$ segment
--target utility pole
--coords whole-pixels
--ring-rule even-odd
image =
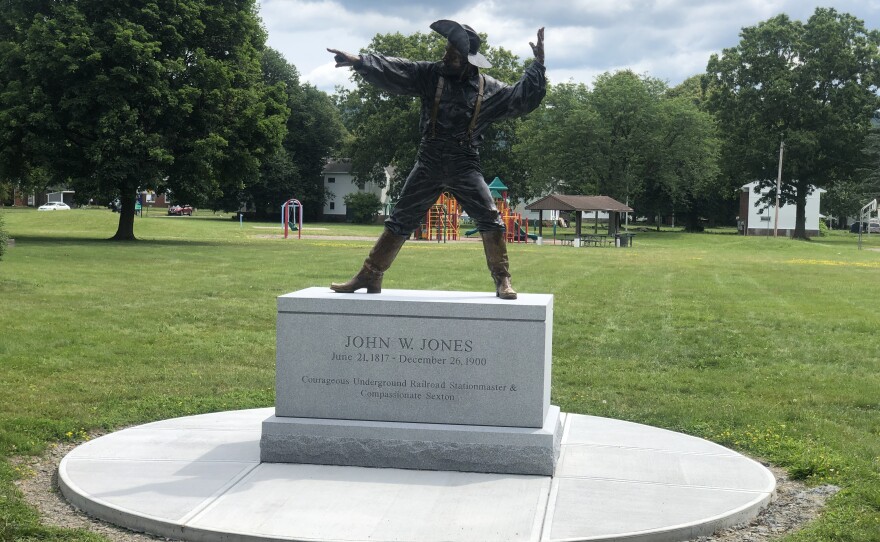
[[[778,237],[778,223],[780,203],[781,180],[782,172],[783,151],[784,147],[784,139],[780,143],[779,155],[778,172],[776,188],[775,207],[774,230],[774,237]]]

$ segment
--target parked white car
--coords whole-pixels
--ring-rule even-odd
[[[45,211],[66,210],[72,209],[66,204],[62,202],[49,202],[39,207],[37,211]]]

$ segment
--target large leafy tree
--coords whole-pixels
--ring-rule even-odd
[[[823,213],[834,218],[838,225],[844,224],[844,220],[849,217],[858,217],[861,208],[871,200],[880,198],[880,127],[875,125],[865,140],[865,147],[863,151],[866,164],[851,178],[835,182],[821,200]]]
[[[122,209],[115,239],[133,240],[135,195],[138,188],[170,189],[176,199],[199,204],[221,194],[238,191],[257,176],[261,161],[277,148],[284,134],[287,112],[281,83],[270,87],[263,82],[260,60],[266,37],[261,27],[254,0],[151,0],[143,2],[108,2],[101,0],[6,0],[0,20],[0,176],[34,186],[56,183],[71,184],[80,194],[121,197]]]
[[[336,99],[345,125],[351,135],[344,151],[352,161],[352,169],[358,183],[373,182],[383,187],[386,181],[385,166],[392,166],[390,193],[393,197],[398,193],[415,160],[420,138],[418,129],[420,104],[416,97],[391,95],[368,83],[354,72],[353,79],[357,87],[352,90],[339,89]],[[484,132],[484,142],[481,153],[483,171],[487,178],[502,177],[515,194],[522,173],[513,159],[512,148],[516,141],[519,118],[495,124]],[[416,60],[434,61],[442,59],[447,40],[436,33],[416,33],[408,36],[398,33],[376,35],[362,53],[373,53]],[[483,51],[494,67],[483,71],[501,81],[513,84],[521,76],[524,66],[515,55],[502,48],[484,46]],[[487,36],[481,34],[484,44]]]
[[[516,152],[521,163],[527,164],[530,197],[561,190],[567,193],[608,195],[636,206],[638,212],[649,216],[679,212],[687,215],[690,228],[698,229],[705,206],[702,202],[717,178],[717,142],[711,117],[688,98],[678,95],[670,96],[664,83],[649,77],[639,76],[629,71],[602,74],[596,79],[592,91],[579,84],[562,84],[552,86],[542,108],[525,121]]]
[[[701,110],[687,97],[663,97],[657,104],[653,117],[656,124],[650,132],[651,140],[648,146],[643,180],[638,201],[638,212],[651,216],[658,215],[674,215],[682,218],[687,231],[703,231],[703,219],[718,219],[717,210],[719,179],[718,159],[719,143],[714,122],[710,114]]]
[[[597,161],[600,174],[598,181],[599,192],[630,203],[644,190],[648,175],[658,176],[662,173],[655,170],[660,164],[657,146],[660,138],[654,137],[658,121],[658,105],[666,86],[654,78],[641,77],[630,71],[621,71],[614,73],[606,73],[596,77],[590,103],[597,113],[599,122],[599,133]]]
[[[880,127],[874,126],[866,139],[864,151],[866,162],[866,166],[863,170],[859,171],[854,183],[853,191],[861,204],[864,205],[870,200],[876,198],[880,198]]]
[[[286,61],[282,54],[274,49],[268,48],[263,52],[261,61],[264,83],[269,86],[283,85],[287,107],[290,112],[286,122],[286,132],[281,145],[261,162],[258,175],[240,191],[224,193],[220,199],[210,202],[212,206],[225,210],[237,210],[244,204],[256,210],[257,214],[263,216],[277,213],[281,205],[293,196],[303,203],[306,212],[316,216],[321,214],[326,197],[321,173],[328,157],[340,143],[344,132],[339,114],[330,96],[311,85],[301,83],[296,67]]]
[[[599,116],[592,104],[590,90],[583,84],[564,83],[549,86],[547,94],[540,107],[523,122],[518,141],[514,149],[518,161],[526,165],[527,184],[521,195],[527,200],[554,192],[561,192],[573,194],[596,194],[601,192],[600,184],[602,177],[598,160],[600,139]]]
[[[744,184],[758,179],[761,188],[771,186],[769,197],[774,198],[780,142],[784,142],[783,180],[780,198],[785,204],[796,204],[796,225],[793,237],[805,238],[805,203],[812,186],[827,187],[851,181],[865,158],[861,151],[870,128],[870,116],[878,106],[878,69],[880,65],[880,32],[867,30],[860,19],[827,8],[818,8],[806,23],[792,20],[784,14],[742,30],[740,44],[710,58],[707,71],[712,88],[708,104],[718,119],[724,138],[724,167],[728,176]]]

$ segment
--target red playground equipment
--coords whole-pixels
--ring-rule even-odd
[[[523,243],[527,243],[529,239],[536,240],[538,236],[528,233],[528,220],[524,219],[521,214],[513,212],[510,206],[507,193],[508,188],[497,176],[488,186],[505,227],[505,237],[507,242]],[[466,232],[467,236],[477,233],[477,229]]]
[[[296,199],[291,198],[285,202],[282,206],[281,218],[284,229],[284,238],[288,239],[291,210],[292,207],[295,222],[293,229],[298,232],[298,238],[301,239],[302,226],[303,222],[303,205]]]
[[[458,239],[459,217],[462,211],[456,199],[448,193],[443,193],[427,212],[423,222],[414,233],[414,238],[421,240],[435,240],[439,242]]]
[[[416,240],[435,240],[439,242],[459,239],[459,220],[462,210],[459,204],[451,194],[444,192],[427,212],[424,219],[413,235]],[[508,202],[507,188],[497,176],[488,186],[505,227],[506,242],[525,243],[530,239],[535,241],[537,236],[528,232],[528,220],[523,218],[521,214],[513,212]],[[479,232],[476,228],[466,232],[464,236],[470,236]]]

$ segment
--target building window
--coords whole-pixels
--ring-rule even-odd
[[[335,208],[335,202],[330,202],[329,204],[329,208],[330,210],[334,210]]]
[[[335,183],[335,178],[331,177],[328,177],[327,180],[328,183]]]

